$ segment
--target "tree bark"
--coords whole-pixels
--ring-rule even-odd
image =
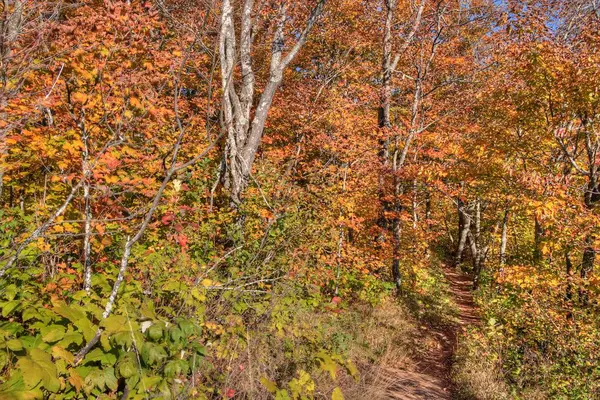
[[[7,115],[5,111],[9,96],[8,83],[11,78],[7,67],[10,63],[12,49],[22,30],[23,24],[23,1],[16,0],[11,13],[7,10],[3,10],[2,17],[0,20],[0,119],[7,120]],[[0,167],[0,201],[2,200],[3,190],[3,180],[5,172],[3,167]],[[0,143],[0,162],[5,155],[6,157],[7,148],[6,143]],[[4,132],[0,132],[0,140],[4,142],[6,135]],[[3,6],[8,9],[8,3]]]
[[[91,289],[91,279],[92,275],[91,258],[91,227],[92,213],[91,208],[90,185],[91,172],[89,158],[89,134],[86,127],[84,114],[82,116],[79,125],[83,147],[82,152],[82,179],[84,207],[84,232],[83,247],[82,251],[83,255],[84,277],[84,282],[83,287],[86,292],[89,293]]]
[[[567,283],[565,293],[565,299],[570,302],[572,299],[572,285],[573,271],[573,267],[568,250],[565,254],[566,275]]]
[[[539,263],[541,261],[542,253],[541,248],[541,244],[543,237],[543,229],[541,225],[537,216],[534,216],[534,244],[533,259],[535,263]]]
[[[594,247],[595,238],[593,234],[588,234],[585,239],[585,247],[583,253],[580,274],[583,282],[587,281],[593,273],[596,256],[596,251]],[[600,186],[597,182],[596,175],[596,170],[594,166],[590,164],[590,174],[587,188],[584,199],[587,210],[593,210],[595,205],[600,199]],[[589,300],[589,296],[586,289],[582,287],[580,295],[582,303],[587,304]]]
[[[284,30],[287,19],[287,5],[283,4],[280,9],[272,45],[269,74],[266,85],[259,98],[257,106],[253,108],[255,87],[255,80],[252,63],[253,59],[252,54],[253,30],[254,23],[252,15],[254,6],[253,0],[245,0],[241,15],[241,29],[239,45],[236,36],[234,20],[234,11],[231,0],[223,0],[219,41],[222,88],[222,106],[223,112],[222,129],[226,134],[225,158],[226,164],[223,179],[230,192],[230,203],[236,208],[240,205],[243,193],[248,185],[254,160],[262,138],[267,117],[274,97],[283,79],[283,73],[304,45],[325,4],[325,0],[318,0],[295,44],[288,53],[284,55]],[[236,60],[239,52],[240,58],[241,82],[235,82]],[[236,86],[241,86],[240,91],[236,90]]]
[[[500,250],[500,270],[502,271],[504,266],[506,262],[506,253],[508,234],[509,208],[507,208],[504,213],[502,225],[501,237]]]
[[[412,191],[412,209],[413,229],[416,229],[418,224],[418,189],[417,180],[415,179],[413,180]]]
[[[432,205],[431,197],[431,193],[429,189],[427,189],[425,193],[425,218],[428,222],[431,219]]]
[[[391,102],[392,52],[392,26],[395,7],[395,0],[386,0],[385,3],[386,14],[384,26],[382,69],[382,89],[380,103],[380,107],[378,111],[378,126],[382,130],[383,138],[379,140],[379,160],[381,165],[381,169],[378,180],[378,193],[381,206],[380,213],[378,217],[378,226],[386,230],[390,228],[390,222],[385,214],[390,211],[391,206],[386,198],[386,188],[385,177],[388,172],[389,163],[390,129],[392,127],[390,114]],[[378,240],[384,240],[383,232],[378,236]]]
[[[463,256],[467,242],[468,234],[470,230],[471,224],[471,217],[468,211],[468,205],[459,199],[457,204],[459,225],[458,237],[458,241],[456,250],[455,255],[454,264],[457,268],[462,261]]]

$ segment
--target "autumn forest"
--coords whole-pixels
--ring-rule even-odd
[[[301,400],[452,399],[475,400],[600,399],[600,88],[600,0],[0,0],[0,399],[254,399]]]

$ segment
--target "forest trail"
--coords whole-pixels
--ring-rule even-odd
[[[451,371],[453,358],[460,332],[469,326],[479,323],[479,318],[471,291],[472,282],[469,277],[448,266],[442,267],[449,286],[449,294],[457,306],[458,312],[456,324],[441,326],[430,326],[426,335],[427,345],[427,352],[418,357],[416,366],[414,371],[389,368],[381,372],[381,380],[387,384],[384,398],[389,399],[417,400],[428,399],[452,399],[452,391]]]

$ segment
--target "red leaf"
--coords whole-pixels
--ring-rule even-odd
[[[173,213],[169,213],[162,216],[161,221],[163,225],[167,225],[175,219],[175,215]]]
[[[176,236],[176,239],[178,243],[184,250],[187,248],[188,240],[187,236],[183,234],[180,234]]]

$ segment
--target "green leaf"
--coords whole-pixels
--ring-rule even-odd
[[[57,372],[54,363],[52,362],[50,354],[38,349],[34,348],[29,351],[29,355],[19,359],[17,363],[17,368],[21,371],[26,388],[31,389],[35,388],[40,383],[47,390],[56,393],[60,388],[60,382],[56,376]]]
[[[20,323],[12,322],[3,322],[5,323],[0,323],[0,335],[5,332],[6,336],[12,335],[16,335],[24,330]]]
[[[86,317],[83,317],[74,322],[74,326],[82,333],[86,341],[89,341],[95,336],[97,329]]]
[[[154,304],[150,301],[145,301],[147,302],[143,303],[140,309],[141,316],[145,319],[153,320],[157,319],[156,313],[154,308]]]
[[[114,369],[112,368],[106,368],[104,371],[104,378],[105,384],[107,388],[113,391],[116,391],[118,387],[118,381],[116,377],[115,376]]]
[[[161,346],[156,344],[150,343],[144,343],[141,353],[143,359],[145,363],[149,365],[153,365],[166,358],[167,356],[165,349]]]
[[[120,332],[113,335],[112,338],[115,342],[116,343],[120,346],[127,348],[131,347],[134,341],[130,332]]]
[[[58,345],[64,348],[68,348],[71,344],[81,345],[83,342],[83,337],[80,333],[76,332],[67,332],[63,338],[58,344],[57,342]]]
[[[169,334],[171,338],[171,339],[174,343],[178,343],[184,336],[182,331],[177,327],[175,326],[173,326],[169,328]]]
[[[103,316],[104,309],[101,307],[93,303],[87,303],[82,309],[91,314],[95,318],[99,320],[103,319],[102,314]]]
[[[15,371],[6,382],[0,385],[0,392],[2,400],[15,400],[38,399],[43,399],[43,394],[39,388],[31,389],[27,389],[24,382],[22,374],[18,371]]]
[[[23,344],[21,340],[19,339],[13,339],[6,342],[6,345],[10,350],[15,351],[21,351],[23,348]]]
[[[84,388],[86,393],[90,394],[93,389],[96,388],[103,390],[105,386],[105,376],[102,370],[96,368],[90,371],[85,378],[84,383]]]
[[[56,342],[64,338],[66,331],[65,327],[60,325],[52,325],[44,327],[40,330],[44,342],[51,343]]]
[[[7,353],[5,351],[1,351],[0,349],[0,372],[8,363],[9,357]]]
[[[186,337],[192,336],[193,335],[195,331],[195,327],[193,323],[187,320],[180,320],[178,324],[180,329]]]
[[[125,380],[128,387],[133,388],[131,389],[138,387],[138,383],[140,382],[140,375],[136,374],[133,375]],[[144,397],[136,397],[142,399],[146,399],[146,396],[142,396]]]
[[[147,377],[143,377],[142,380],[142,384],[138,390],[138,393],[144,393],[144,388],[146,388],[146,390],[150,390],[154,389],[161,381],[163,379],[159,376],[149,376]]]
[[[113,353],[106,352],[101,349],[96,347],[96,348],[89,352],[86,356],[84,360],[84,365],[91,362],[95,362],[99,361],[103,365],[114,365],[116,361],[116,357]]]
[[[199,356],[204,357],[206,354],[206,347],[202,346],[200,343],[194,342],[191,345],[192,348]]]
[[[44,347],[42,346],[46,344],[42,341],[40,333],[39,335],[33,336],[20,336],[19,338],[21,341],[24,347],[28,349]]]
[[[102,321],[100,324],[101,327],[105,328],[107,334],[121,331],[126,330],[127,324],[127,320],[125,316],[121,315],[112,315]]]
[[[118,362],[118,372],[121,377],[125,378],[129,378],[137,373],[137,368],[133,354],[128,353]]]
[[[12,301],[16,296],[17,292],[17,288],[15,284],[10,284],[12,285],[8,285],[4,290],[4,294],[7,300]]]
[[[174,360],[167,363],[164,370],[166,376],[170,378],[174,378],[183,374],[187,373],[189,369],[188,363],[184,360],[178,359],[179,360]]]
[[[101,336],[100,337],[100,343],[103,350],[107,352],[111,350],[112,348],[112,346],[109,339],[109,335],[105,332],[102,332]]]
[[[31,319],[35,318],[39,320],[41,320],[41,316],[37,309],[31,307],[26,309],[25,309],[22,314],[22,321],[25,322]]]
[[[2,311],[2,316],[6,318],[7,317],[17,308],[20,303],[20,300],[13,300],[8,302],[4,303]]]
[[[84,312],[78,309],[77,305],[68,305],[64,302],[58,301],[52,304],[54,305],[53,310],[59,315],[69,320],[74,323],[79,320],[86,317]]]
[[[163,333],[163,329],[162,324],[152,324],[148,329],[148,337],[155,341],[161,338],[162,338]]]

